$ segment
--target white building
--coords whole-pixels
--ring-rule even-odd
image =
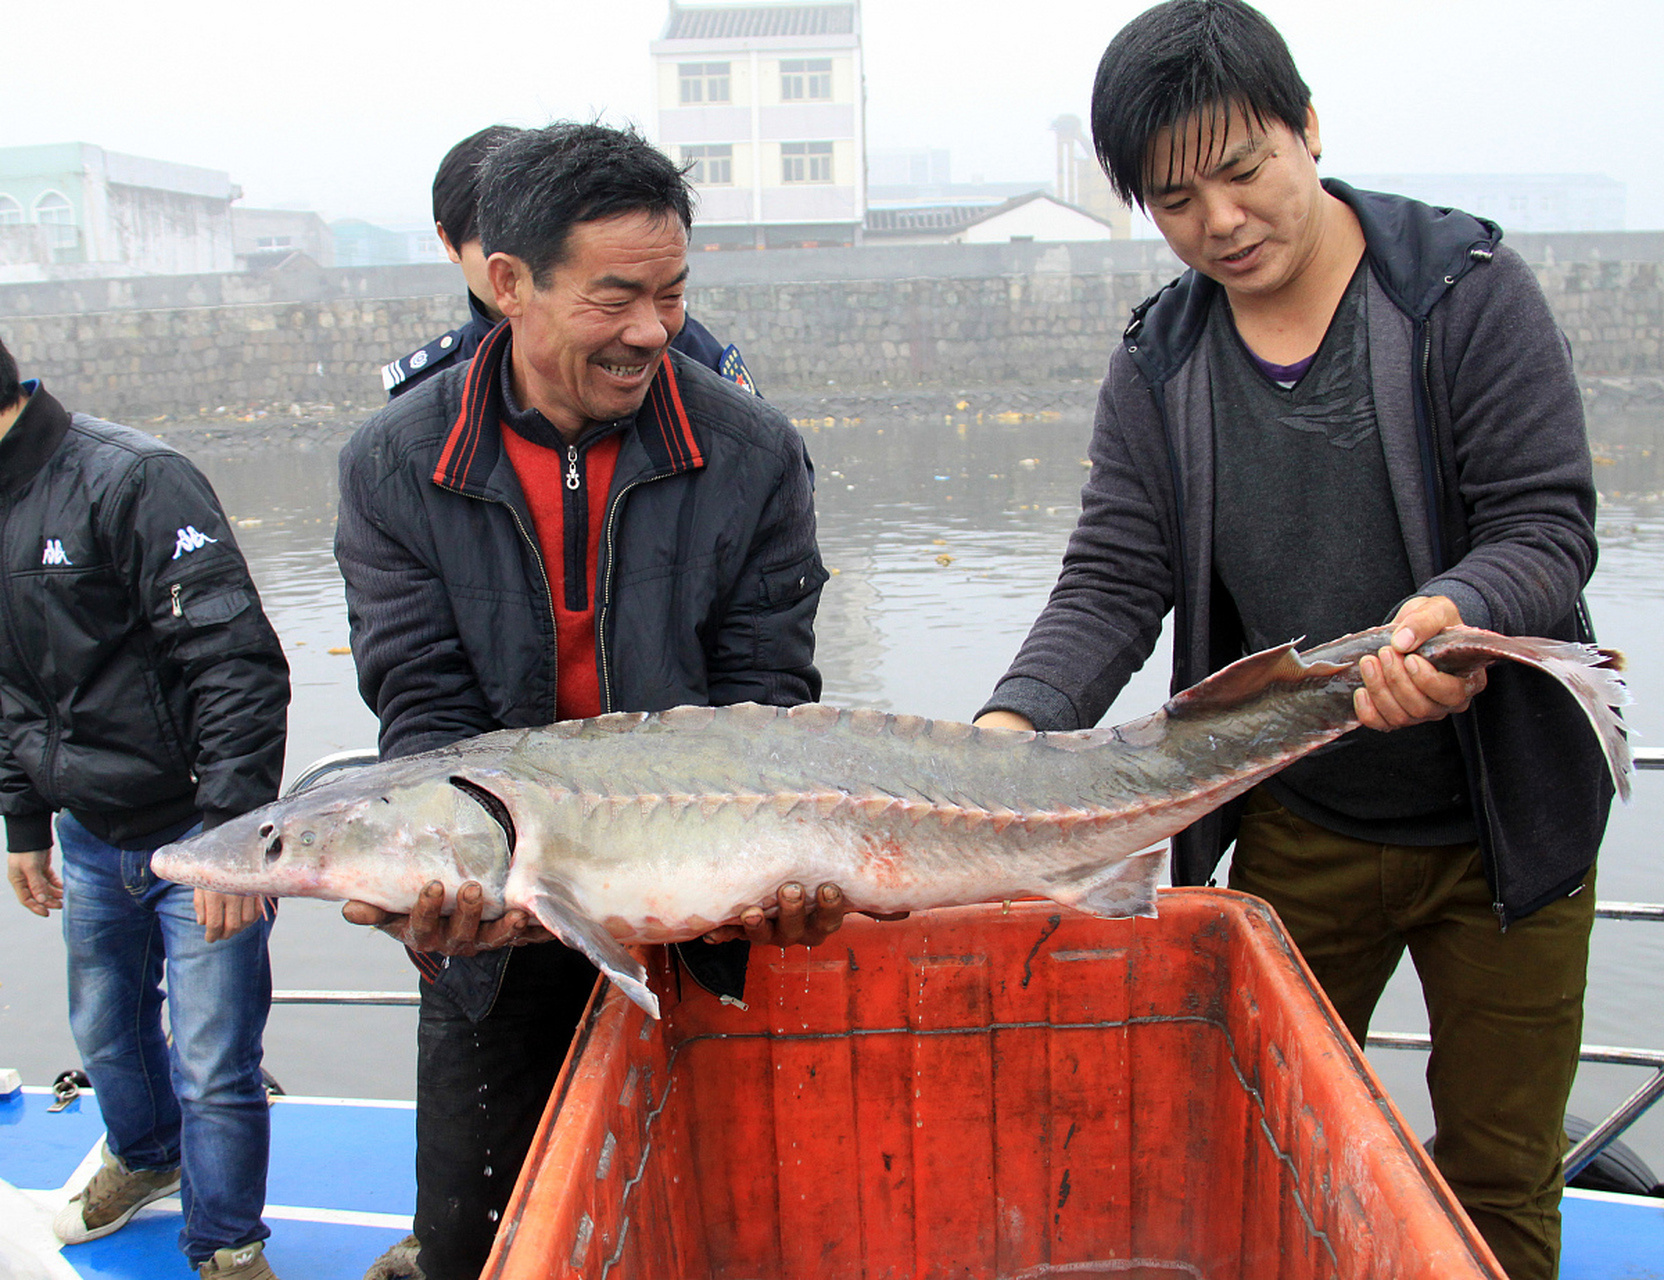
[[[1124,230],[1093,213],[1059,200],[1044,191],[1034,190],[988,208],[950,204],[869,210],[866,229],[867,244],[988,244],[1018,242],[1077,242],[1126,238]]]
[[[237,268],[230,206],[242,193],[224,172],[112,152],[84,143],[0,148],[0,282],[59,278],[221,272]]]
[[[859,243],[866,205],[863,74],[858,5],[852,2],[685,7],[674,2],[661,38],[653,42],[658,142],[675,160],[691,166],[689,176],[699,197],[693,244],[714,247],[792,247]]]

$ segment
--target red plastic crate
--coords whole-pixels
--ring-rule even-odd
[[[666,1016],[656,1024],[610,988],[594,1003],[543,1120],[485,1275],[490,1280],[882,1280],[1199,1277],[1206,1280],[1501,1277],[1501,1273],[1263,903],[1222,889],[1165,891],[1158,919],[1102,921],[1039,902],[934,912],[889,925],[855,918],[818,950],[754,948],[743,1011],[677,979],[657,949],[653,976]]]

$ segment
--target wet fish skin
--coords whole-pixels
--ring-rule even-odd
[[[1118,727],[1041,735],[813,704],[787,709],[750,705],[614,715],[483,735],[435,752],[364,768],[157,852],[151,866],[163,877],[220,891],[367,901],[391,911],[409,912],[423,884],[442,881],[450,910],[459,887],[472,878],[484,887],[487,918],[519,906],[593,961],[654,1015],[658,1006],[626,944],[692,939],[773,898],[780,883],[838,883],[850,907],[890,913],[1038,895],[1098,915],[1151,914],[1164,858],[1151,846],[1356,725],[1351,694],[1362,683],[1356,660],[1389,642],[1383,627],[1299,653],[1290,645],[1250,656],[1171,698],[1160,711]],[[1627,796],[1628,747],[1613,707],[1626,701],[1617,654],[1575,645],[1452,627],[1420,650],[1440,669],[1465,673],[1506,657],[1549,671],[1576,697],[1603,743],[1619,791]]]

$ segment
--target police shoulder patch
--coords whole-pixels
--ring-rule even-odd
[[[404,384],[424,371],[431,372],[453,355],[460,348],[461,330],[453,330],[428,343],[409,354],[384,366],[382,370],[383,389],[393,396],[404,388]]]
[[[719,374],[752,394],[756,395],[756,388],[737,346],[730,344],[724,350],[720,358]]]

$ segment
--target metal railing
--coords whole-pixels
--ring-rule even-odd
[[[1564,1176],[1568,1183],[1664,1095],[1664,1051],[1584,1044],[1580,1049],[1579,1061],[1650,1069],[1653,1075],[1567,1151],[1563,1162]],[[1664,920],[1664,904],[1611,902],[1597,904],[1596,918],[1618,920]],[[1371,1033],[1367,1038],[1367,1047],[1428,1051],[1431,1047],[1431,1037],[1425,1034]],[[1647,767],[1664,768],[1664,763]]]
[[[317,989],[313,990],[273,990],[271,998],[272,1004],[367,1006],[419,1006],[421,996],[415,991],[357,991]],[[355,749],[332,753],[315,761],[299,774],[284,791],[285,796],[291,796],[308,789],[334,773],[378,763],[378,752],[365,749]]]
[[[1563,1162],[1565,1178],[1569,1181],[1587,1166],[1664,1095],[1664,1051],[1585,1044],[1580,1048],[1579,1061],[1650,1069],[1654,1074],[1568,1150]],[[1626,921],[1664,921],[1664,903],[1597,902],[1596,918]],[[1425,1034],[1371,1033],[1366,1040],[1368,1048],[1430,1050],[1431,1038]],[[1633,767],[1639,771],[1664,771],[1664,748],[1632,748]]]
[[[1585,1045],[1580,1048],[1579,1061],[1652,1069],[1653,1076],[1568,1150],[1564,1160],[1564,1174],[1568,1181],[1578,1174],[1664,1095],[1664,1050]],[[367,1006],[419,1006],[418,992],[322,990],[281,990],[272,992],[272,1004]],[[349,750],[320,758],[300,774],[284,793],[291,796],[319,782],[329,774],[376,763],[377,753],[366,750]],[[1596,916],[1601,919],[1664,921],[1664,904],[1621,902],[1597,903]],[[1429,1051],[1432,1039],[1426,1034],[1372,1033],[1367,1038],[1367,1047]],[[1632,751],[1634,768],[1646,771],[1664,771],[1664,748],[1637,748]]]

